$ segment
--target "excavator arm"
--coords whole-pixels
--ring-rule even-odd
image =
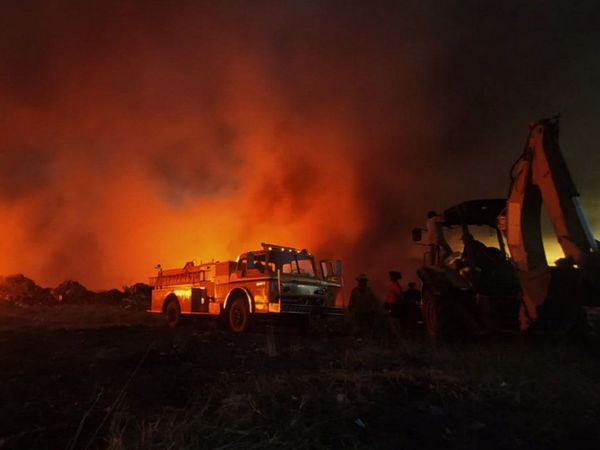
[[[540,121],[531,126],[523,154],[515,164],[512,171],[512,181],[506,209],[499,219],[499,223],[505,234],[512,259],[517,269],[523,293],[524,306],[521,319],[521,326],[523,330],[531,323],[537,320],[537,308],[546,301],[553,274],[547,262],[544,249],[541,228],[541,209],[543,204],[548,214],[553,228],[565,256],[562,262],[563,266],[576,266],[585,273],[594,272],[591,278],[600,277],[598,269],[598,243],[595,239],[590,225],[581,206],[578,193],[558,144],[559,127],[557,118]]]

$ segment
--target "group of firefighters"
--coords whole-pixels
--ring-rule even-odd
[[[421,319],[421,294],[414,282],[408,283],[407,289],[403,290],[400,282],[402,274],[396,271],[389,271],[389,282],[386,293],[385,302],[380,301],[368,283],[368,278],[366,274],[361,274],[356,277],[357,284],[352,290],[348,305],[348,310],[353,320],[356,334],[361,337],[373,334],[378,319],[385,312],[388,318],[389,334],[394,338],[400,338],[401,336],[414,333]]]
[[[388,318],[390,335],[397,338],[403,335],[414,333],[422,320],[421,307],[421,293],[414,282],[409,282],[406,290],[402,289],[400,282],[402,275],[399,271],[389,271],[389,282],[384,302],[380,302],[368,283],[368,278],[366,274],[361,274],[356,277],[357,285],[353,288],[348,305],[348,310],[354,322],[355,332],[360,335],[372,334],[378,317],[385,311]],[[434,211],[428,211],[424,230],[425,235],[421,242],[429,247],[429,264],[434,265],[439,257],[444,258],[452,254],[452,250],[443,237],[443,217]]]

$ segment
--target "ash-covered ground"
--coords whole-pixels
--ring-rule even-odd
[[[133,301],[98,302],[65,302],[64,292],[61,302],[4,298],[0,305],[0,400],[0,449],[64,449],[303,448],[364,448],[371,449],[426,448],[509,449],[596,448],[600,438],[600,346],[593,336],[583,339],[495,337],[475,342],[433,345],[417,334],[393,342],[386,337],[384,317],[373,337],[357,339],[345,319],[334,321],[314,320],[308,333],[302,336],[289,324],[258,322],[251,332],[237,336],[220,328],[216,320],[193,320],[174,330],[164,326],[163,319],[131,306]],[[274,325],[273,341],[268,345],[269,326]]]

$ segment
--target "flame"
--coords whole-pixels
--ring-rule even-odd
[[[107,287],[116,283],[129,283],[145,278],[157,262],[165,267],[178,266],[188,260],[233,259],[240,252],[255,248],[263,241],[281,242],[291,246],[317,248],[333,236],[341,240],[354,240],[364,224],[359,220],[345,221],[338,218],[354,216],[357,208],[353,193],[355,181],[351,162],[338,157],[354,148],[346,132],[324,123],[303,127],[302,131],[292,128],[283,136],[277,137],[278,111],[245,111],[242,106],[231,107],[228,121],[235,133],[243,134],[226,149],[214,147],[211,125],[195,118],[156,121],[146,116],[121,117],[112,123],[113,109],[98,102],[94,105],[95,115],[108,123],[100,131],[95,124],[75,122],[76,130],[44,111],[32,114],[26,122],[53,122],[52,131],[38,137],[39,145],[49,149],[70,148],[54,155],[40,170],[46,174],[42,184],[18,193],[13,201],[0,202],[2,242],[0,248],[0,273],[22,271],[45,283],[56,283],[65,278],[75,278],[96,286]],[[17,141],[24,135],[22,122],[16,120],[11,124]],[[46,159],[32,153],[32,164],[44,164]],[[80,104],[81,116],[87,116],[86,108]],[[104,142],[96,142],[96,136],[104,136]],[[37,179],[24,181],[36,185]]]

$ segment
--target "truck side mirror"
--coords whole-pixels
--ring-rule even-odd
[[[412,240],[415,242],[421,242],[422,238],[422,229],[420,228],[414,228],[411,233],[412,235]]]
[[[343,274],[343,264],[341,260],[321,260],[320,263],[324,279],[330,279],[341,278]]]
[[[320,262],[322,274],[324,279],[326,279],[331,276],[331,272],[329,263],[326,261],[322,261]]]
[[[254,255],[252,252],[248,252],[247,255],[247,268],[249,269],[253,269],[255,268],[255,264]]]
[[[336,260],[335,263],[335,276],[340,277],[343,275],[343,264],[341,260]]]

